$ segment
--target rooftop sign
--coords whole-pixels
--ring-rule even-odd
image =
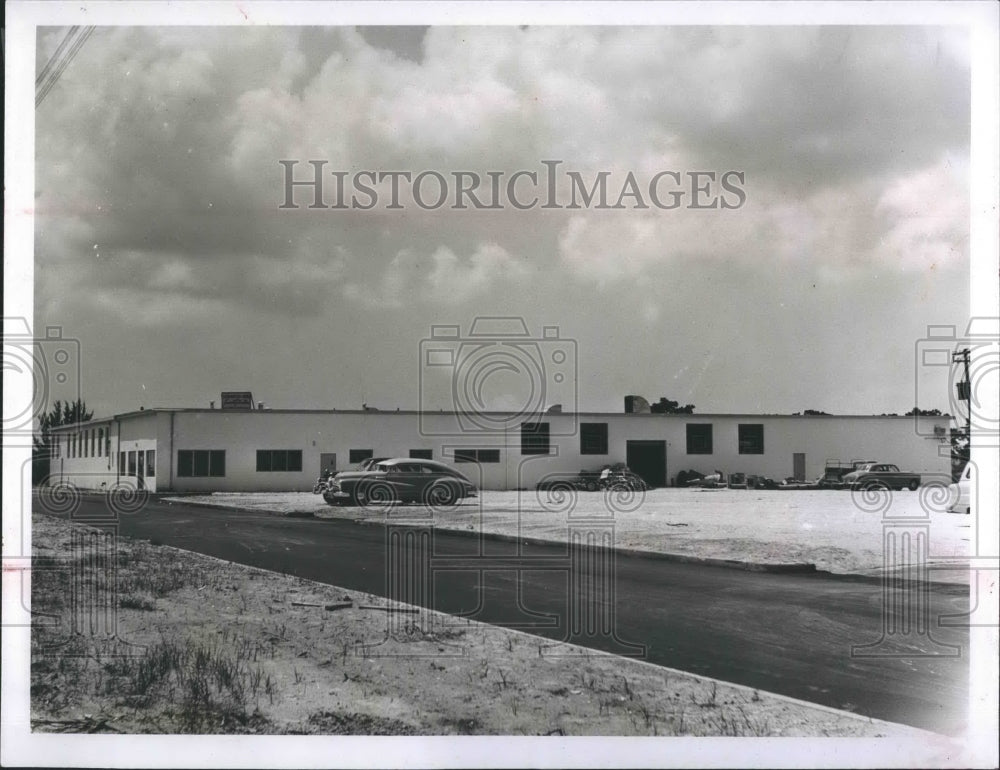
[[[248,391],[240,392],[221,392],[221,408],[225,409],[251,411],[254,407],[252,393]]]

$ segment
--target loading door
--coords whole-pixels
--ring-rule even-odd
[[[653,487],[666,487],[667,474],[666,459],[666,442],[655,440],[631,440],[626,442],[626,464],[648,484]]]

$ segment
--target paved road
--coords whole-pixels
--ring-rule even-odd
[[[641,654],[651,662],[944,733],[956,734],[966,727],[969,668],[967,630],[937,627],[937,617],[968,611],[965,587],[932,587],[918,596],[927,603],[915,620],[930,619],[931,636],[888,626],[882,585],[823,574],[765,574],[616,554],[612,565],[594,549],[569,549],[563,544],[523,546],[518,556],[516,544],[436,531],[432,547],[433,590],[420,602],[442,611],[622,654]],[[386,595],[387,529],[343,520],[300,519],[150,501],[140,513],[120,518],[119,533],[355,590]],[[103,498],[83,498],[76,518],[107,515]],[[886,636],[886,642],[872,650],[890,657],[852,657],[851,646],[876,642]],[[906,608],[915,609],[917,593],[903,592]],[[412,543],[399,552],[414,563]],[[958,651],[953,657],[924,653]]]

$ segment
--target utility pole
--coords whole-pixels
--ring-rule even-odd
[[[966,430],[966,435],[971,441],[971,395],[970,374],[969,370],[970,364],[970,348],[965,348],[953,353],[952,358],[953,363],[958,363],[960,362],[964,364],[964,380],[956,383],[957,392],[959,400],[967,401]]]

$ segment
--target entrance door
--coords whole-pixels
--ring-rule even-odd
[[[805,453],[793,453],[793,475],[796,481],[804,481],[806,476],[806,470]]]
[[[320,453],[320,463],[319,476],[322,477],[327,470],[332,474],[337,472],[337,457],[336,453]]]
[[[661,487],[666,486],[667,473],[666,462],[666,442],[657,440],[631,440],[626,442],[626,465],[652,487]]]

